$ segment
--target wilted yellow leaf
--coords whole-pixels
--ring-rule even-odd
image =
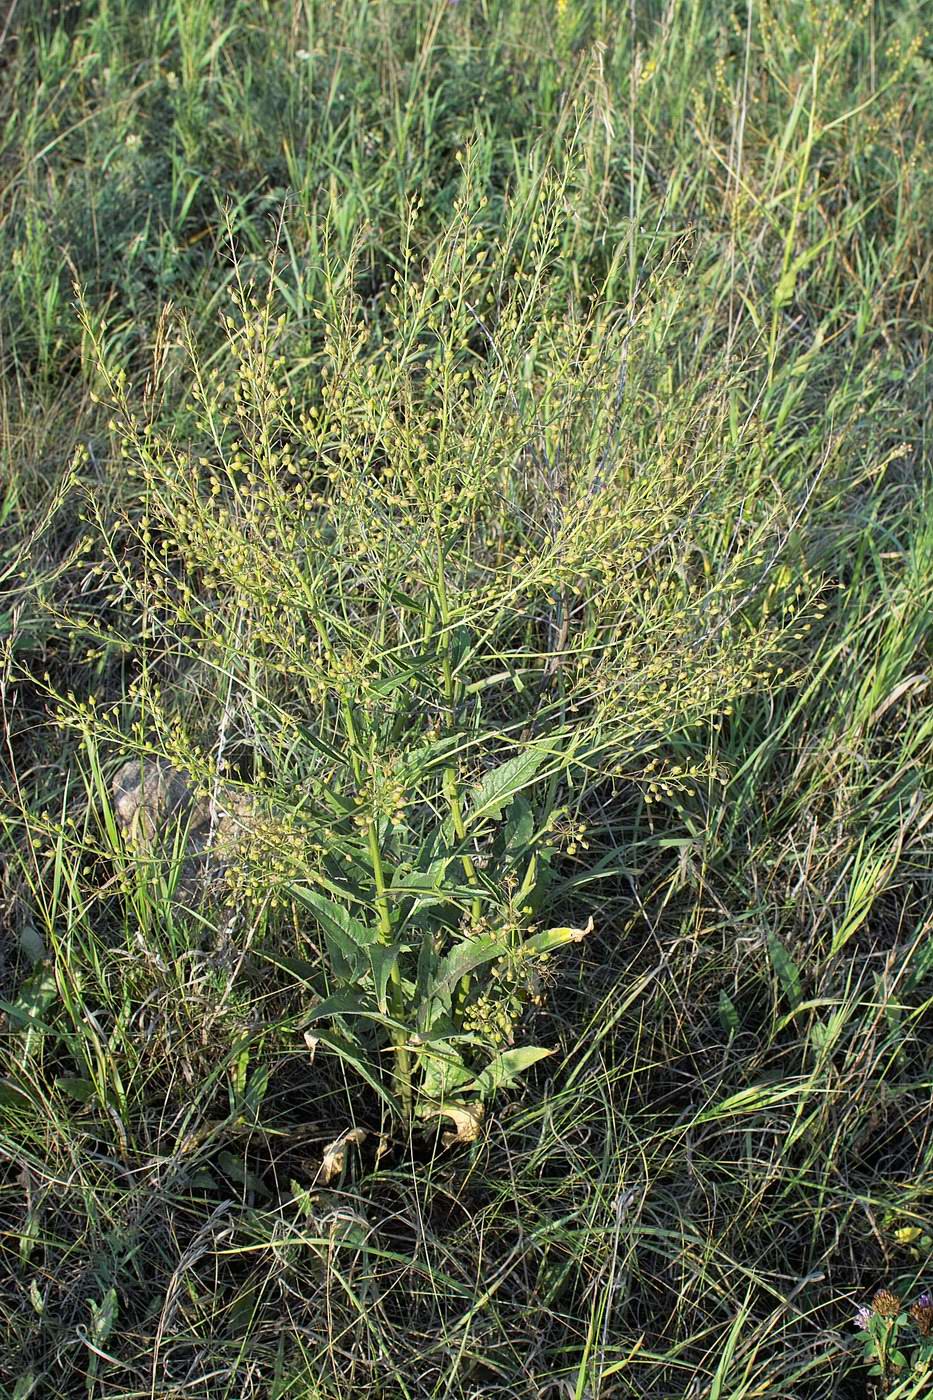
[[[345,1159],[346,1148],[351,1145],[360,1145],[368,1135],[365,1129],[355,1128],[346,1132],[336,1139],[325,1149],[321,1165],[317,1175],[317,1181],[323,1184],[327,1184],[343,1170]]]
[[[443,1146],[475,1142],[479,1135],[484,1115],[484,1109],[481,1103],[470,1104],[447,1102],[425,1111],[423,1117],[428,1118],[443,1116],[449,1117],[455,1125],[455,1132],[443,1133]]]

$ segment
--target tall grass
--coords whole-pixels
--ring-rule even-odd
[[[881,1283],[906,1296],[931,1282],[931,780],[928,423],[930,69],[919,5],[533,3],[20,3],[1,21],[0,336],[4,478],[0,496],[0,701],[3,707],[2,1193],[6,1388],[25,1395],[756,1397],[925,1395],[924,1373],[868,1379],[851,1318]],[[127,841],[111,784],[126,761],[181,771],[212,809],[239,817],[210,889],[192,894],[184,827],[159,843]]]

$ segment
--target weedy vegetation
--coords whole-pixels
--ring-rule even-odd
[[[931,492],[928,470],[933,78],[923,5],[512,0],[18,1],[0,19],[0,410],[4,472],[0,496],[1,913],[2,1381],[9,1396],[406,1397],[923,1398],[933,1382],[928,1309],[933,1227]]]

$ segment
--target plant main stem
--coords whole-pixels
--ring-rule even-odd
[[[449,610],[446,586],[444,551],[438,523],[437,530],[438,573],[438,606],[442,631],[444,695],[448,714],[448,730],[453,733],[456,717],[457,689],[453,674],[450,652]],[[445,770],[444,787],[458,841],[463,842],[467,838],[455,766],[451,764]],[[471,912],[475,923],[480,919],[482,906],[479,894],[480,885],[474,861],[468,852],[464,851],[460,857],[467,881],[477,893],[472,902]]]
[[[404,994],[398,962],[394,960],[389,975],[389,1009],[394,1020],[400,1023],[391,1033],[395,1062],[395,1082],[405,1115],[411,1118],[413,1103],[411,1058],[403,1025],[405,1018]],[[392,942],[392,925],[381,853],[374,817],[369,822],[367,832],[369,855],[376,891],[377,932],[380,943],[388,947]],[[362,769],[360,764],[358,738],[351,705],[347,697],[342,697],[341,707],[345,731],[349,742],[352,768],[358,787],[362,785]]]
[[[437,586],[438,604],[442,633],[444,691],[448,717],[448,731],[453,733],[456,722],[457,686],[453,674],[450,650],[450,618],[445,575],[445,558],[439,519],[435,520],[437,544],[438,568]],[[444,772],[444,788],[458,842],[465,843],[466,831],[455,765],[451,762]],[[477,925],[482,915],[482,903],[480,895],[480,883],[472,856],[465,849],[461,855],[461,861],[468,884],[476,891],[471,904],[471,918]],[[470,989],[470,976],[466,973],[458,983],[455,996],[455,1010],[460,1012]]]

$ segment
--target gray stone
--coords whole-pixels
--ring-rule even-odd
[[[115,773],[112,788],[115,815],[123,840],[143,858],[167,860],[181,856],[182,862],[176,893],[194,900],[218,881],[234,856],[251,811],[250,797],[221,784],[208,797],[199,792],[190,777],[165,759],[130,759]]]

